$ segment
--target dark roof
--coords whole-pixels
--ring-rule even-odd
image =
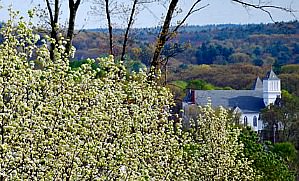
[[[268,73],[267,71],[266,77],[263,79],[274,80],[279,80],[279,79],[273,71],[272,68]]]
[[[213,107],[217,107],[222,106],[226,108],[232,108],[239,107],[242,111],[243,113],[258,112],[265,107],[263,100],[263,91],[251,90],[201,90],[196,90],[195,96],[196,94],[195,100],[197,104],[202,105],[206,105],[208,101],[208,97],[209,99],[210,97],[212,104]]]
[[[257,78],[254,85],[253,90],[263,90],[263,84],[260,78],[258,76]]]

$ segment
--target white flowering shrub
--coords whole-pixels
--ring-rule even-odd
[[[199,129],[188,132],[183,132],[178,125],[175,130],[173,121],[168,119],[171,102],[171,93],[164,87],[160,86],[149,80],[145,72],[141,72],[137,74],[127,74],[124,66],[115,64],[112,57],[99,59],[99,68],[93,71],[91,64],[95,61],[90,59],[88,64],[84,64],[77,70],[72,70],[69,66],[68,55],[64,54],[64,39],[58,42],[55,51],[55,59],[51,61],[48,47],[49,43],[45,42],[40,46],[35,46],[41,38],[32,32],[31,23],[8,21],[0,32],[3,39],[0,48],[0,180],[128,180],[226,180],[253,179],[252,171],[246,159],[236,160],[236,156],[243,146],[235,141],[239,132],[222,125],[226,120],[225,111],[218,115],[214,114],[210,106],[204,109]],[[34,62],[39,62],[40,67],[36,67]]]
[[[192,141],[184,146],[185,156],[184,160],[187,161],[186,165],[188,170],[189,180],[257,180],[260,178],[255,173],[251,166],[252,162],[246,158],[243,153],[244,146],[238,139],[241,131],[230,124],[228,111],[222,108],[215,110],[212,107],[210,102],[207,106],[199,107],[197,111],[198,115],[197,119],[193,121],[191,119],[191,127],[189,129],[192,139]]]
[[[90,60],[90,64],[84,64],[77,71],[72,71],[64,53],[63,40],[57,44],[55,55],[55,61],[50,60],[48,48],[46,43],[39,47],[35,46],[40,37],[33,34],[29,24],[21,21],[15,27],[10,20],[2,30],[3,42],[0,46],[0,114],[1,118],[0,129],[0,170],[1,178],[28,180],[50,180],[55,179],[70,180],[107,180],[112,179],[134,180],[144,178],[154,178],[158,180],[163,180],[169,177],[171,165],[176,160],[174,154],[178,148],[176,140],[172,138],[173,132],[173,124],[168,120],[171,95],[167,89],[147,80],[146,73],[142,72],[137,74],[127,75],[124,66],[114,64],[112,57],[100,59],[100,69],[94,71],[90,65],[94,60]],[[34,65],[35,60],[42,64],[42,68],[36,69]]]

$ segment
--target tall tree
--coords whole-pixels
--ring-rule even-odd
[[[57,42],[58,40],[58,31],[60,27],[59,22],[59,17],[61,12],[60,9],[61,5],[61,1],[59,0],[45,0],[46,3],[49,16],[51,32],[51,38],[53,38],[56,42],[56,43],[51,43],[50,54],[51,59],[54,59],[54,52],[55,46]],[[65,53],[69,54],[71,50],[72,42],[74,34],[75,22],[77,11],[81,2],[81,0],[75,0],[77,1],[72,0],[68,0],[69,6],[69,14],[68,23],[67,21],[68,26],[66,36],[67,40],[66,49]]]
[[[50,0],[44,0],[46,1],[47,9],[49,14],[50,26],[51,28],[50,37],[55,40],[56,43],[58,40],[58,32],[59,24],[58,24],[60,9],[60,2],[59,0],[55,0],[54,2]],[[55,43],[51,43],[50,52],[50,56],[52,60],[54,59],[54,55]]]
[[[81,0],[75,0],[77,1],[71,0],[69,0],[69,15],[68,26],[66,38],[67,38],[66,51],[67,54],[69,54],[71,50],[72,42],[74,34],[75,22],[76,15],[80,4],[81,4]]]
[[[298,107],[299,103],[299,98],[288,93],[287,91],[283,90],[282,93],[282,97],[281,99],[277,99],[274,105],[271,105],[265,108],[262,112],[262,118],[265,122],[267,126],[266,125],[266,130],[270,132],[270,137],[273,142],[280,141],[288,141],[293,143],[297,146],[299,146],[299,127],[298,129],[299,121],[299,111]]]
[[[171,28],[171,22],[173,18],[173,15],[177,7],[179,0],[171,0],[171,1],[167,10],[167,12],[163,25],[156,42],[155,49],[151,63],[151,72],[153,73],[157,73],[158,69],[159,71],[163,65],[164,61],[160,59],[160,56],[166,42],[170,40],[176,34],[179,29],[185,22],[188,18],[191,15],[195,12],[200,10],[204,8],[209,5],[198,8],[197,9],[197,5],[202,1],[200,0],[196,0],[192,5],[188,12],[182,20],[175,26],[173,30],[169,29]]]
[[[114,55],[114,45],[113,36],[114,38],[113,31],[113,24],[112,19],[114,15],[120,15],[121,19],[126,18],[125,22],[124,33],[122,40],[120,58],[123,62],[125,60],[125,56],[127,52],[127,49],[128,41],[130,37],[130,32],[133,26],[135,18],[141,6],[145,6],[145,4],[156,2],[161,0],[132,0],[124,2],[121,2],[117,3],[117,1],[113,0],[93,0],[93,2],[97,7],[92,7],[92,11],[93,13],[102,15],[104,14],[97,12],[103,10],[104,13],[105,11],[105,17],[107,21],[108,30],[109,36],[109,54],[110,54]]]
[[[109,0],[105,0],[105,9],[107,21],[109,33],[109,44],[110,54],[113,55],[114,55],[113,48],[113,31],[110,13],[111,13],[109,7]]]
[[[108,34],[109,40],[108,38],[109,44],[109,53],[110,55],[114,55],[114,46],[113,23],[113,17],[118,14],[120,13],[119,7],[119,3],[115,0],[92,0],[92,2],[94,6],[91,6],[91,13],[98,16],[102,16],[106,18],[107,22],[108,31],[109,35]]]
[[[256,170],[261,177],[257,180],[265,181],[274,180],[278,181],[279,180],[295,180],[294,174],[292,170],[288,167],[288,163],[283,160],[287,158],[283,154],[289,153],[284,151],[280,155],[275,153],[276,144],[268,144],[266,145],[261,143],[259,137],[256,132],[252,131],[248,126],[247,128],[243,128],[239,136],[239,140],[244,144],[244,148],[243,153],[246,157],[253,161],[252,167]],[[295,150],[293,149],[291,154],[295,154]],[[272,171],[275,170],[275,172]]]

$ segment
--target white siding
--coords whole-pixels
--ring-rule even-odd
[[[246,115],[247,119],[248,126],[252,127],[254,131],[257,131],[262,130],[263,126],[262,123],[263,125],[262,121],[258,121],[260,120],[257,121],[257,126],[253,126],[253,120],[255,115],[257,118],[258,120],[259,117],[259,113],[243,113],[240,118],[240,123],[243,124],[244,124],[244,119]]]

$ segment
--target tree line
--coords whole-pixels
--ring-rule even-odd
[[[161,21],[161,25],[157,35],[155,35],[155,40],[153,44],[153,48],[149,62],[150,70],[156,71],[163,69],[168,62],[168,58],[165,58],[163,54],[163,49],[166,43],[173,39],[177,34],[188,18],[197,12],[209,6],[209,4],[205,4],[200,0],[193,0],[186,12],[180,12],[180,0],[172,0],[168,1],[164,0],[133,0],[124,2],[120,2],[113,0],[92,0],[93,5],[91,9],[92,12],[97,15],[101,15],[105,18],[108,31],[108,37],[106,53],[114,56],[124,62],[126,58],[129,40],[131,38],[131,33],[133,28],[134,22],[138,17],[138,13],[146,8],[148,4],[156,3],[166,7],[163,13],[165,16]],[[45,8],[41,8],[43,11],[42,16],[46,23],[48,24],[47,29],[51,38],[57,42],[58,38],[61,34],[62,26],[62,22],[60,22],[62,0],[45,0]],[[67,42],[66,48],[69,53],[73,44],[73,40],[75,32],[75,23],[78,9],[81,7],[83,2],[80,0],[68,0],[68,19],[66,23],[67,26],[62,34],[65,38]],[[258,9],[268,14],[270,19],[272,19],[271,10],[276,9],[290,13],[295,11],[291,8],[285,8],[281,6],[272,5],[261,3],[248,2],[243,0],[232,0],[233,3],[239,4],[245,7]],[[114,31],[115,27],[114,19],[120,17],[126,20],[123,34],[119,37],[120,41],[120,49],[118,52],[114,49],[116,44]],[[174,18],[176,14],[182,14],[182,18],[178,21]],[[51,50],[51,57],[54,59],[53,50]],[[55,49],[56,45],[52,44],[51,49]],[[177,23],[173,22],[176,20]]]
[[[184,64],[218,64],[223,65],[227,64],[246,63],[258,66],[269,65],[274,65],[278,67],[287,64],[295,64],[299,62],[298,49],[299,45],[298,40],[299,23],[295,21],[287,23],[251,25],[226,25],[221,25],[213,27],[207,26],[206,28],[198,26],[187,26],[182,28],[178,35],[165,45],[161,54],[164,58],[168,56],[170,51],[178,53],[172,57]],[[128,43],[129,46],[127,50],[126,58],[131,60],[138,61],[149,67],[154,49],[155,36],[159,33],[153,28],[151,29],[133,29],[131,33],[135,41],[129,40]],[[79,34],[74,40],[74,46],[78,49],[75,59],[78,60],[88,57],[94,57],[99,53],[101,54],[106,53],[108,47],[105,41],[106,34],[102,32],[90,32],[86,31]],[[121,51],[121,46],[116,43],[114,45],[115,52]],[[114,39],[117,43],[121,39],[120,35],[115,35]]]

